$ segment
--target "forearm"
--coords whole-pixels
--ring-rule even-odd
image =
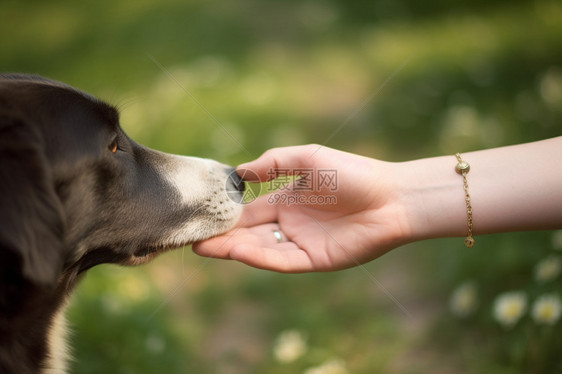
[[[462,158],[472,166],[467,176],[473,211],[474,235],[513,231],[562,228],[562,136],[544,141],[462,154]],[[455,172],[456,158],[452,155],[414,161],[398,164],[399,175],[403,175],[399,183],[400,198],[404,203],[408,216],[411,240],[417,240],[436,237],[463,236],[467,234],[467,213],[461,176]]]

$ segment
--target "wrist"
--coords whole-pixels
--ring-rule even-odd
[[[471,170],[467,177],[470,193],[470,201],[473,208],[474,235],[523,230],[552,229],[560,228],[562,224],[562,179],[556,171],[562,154],[562,137],[537,142],[461,154],[462,158],[470,164]],[[461,237],[467,235],[468,229],[467,208],[462,176],[455,172],[456,160],[453,155],[393,164],[392,172],[396,199],[404,212],[404,226],[409,228],[408,235],[404,240],[411,241],[441,237]]]
[[[467,227],[467,216],[462,179],[455,171],[456,159],[452,156],[438,157],[405,162],[397,164],[398,174],[400,178],[398,185],[398,196],[403,205],[410,234],[408,241],[414,241],[442,237],[458,237],[466,235]]]

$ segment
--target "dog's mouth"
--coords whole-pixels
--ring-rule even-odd
[[[149,262],[157,256],[165,252],[176,249],[189,244],[189,243],[184,244],[178,243],[177,245],[165,244],[151,244],[142,246],[133,253],[123,264],[126,265],[135,266],[145,264]]]
[[[137,258],[143,258],[159,252],[164,250],[164,248],[159,248],[155,246],[151,247],[144,247],[138,250],[133,253],[133,256]]]
[[[169,251],[188,246],[197,241],[206,239],[227,231],[234,226],[231,220],[220,220],[216,217],[211,230],[206,224],[197,226],[189,230],[181,230],[166,237],[163,241],[159,242],[158,239],[149,240],[140,243],[130,256],[126,262],[131,265],[142,264],[148,262],[158,255]]]
[[[189,242],[184,244],[177,244],[173,245],[169,244],[151,244],[143,246],[139,249],[133,253],[133,257],[140,260],[149,259],[153,257],[158,254],[175,249],[179,248],[183,246],[189,245]]]

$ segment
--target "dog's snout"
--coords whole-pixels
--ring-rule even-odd
[[[236,172],[235,168],[232,168],[228,170],[228,180],[229,182],[235,190],[240,192],[244,192],[245,188],[245,184],[243,180]]]

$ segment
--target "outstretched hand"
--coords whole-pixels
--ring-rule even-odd
[[[194,244],[194,251],[203,256],[237,260],[255,267],[284,272],[330,271],[355,266],[373,259],[407,242],[442,237],[461,237],[467,235],[467,210],[462,179],[454,170],[456,160],[452,155],[415,160],[399,163],[390,163],[355,155],[316,145],[270,149],[256,160],[238,167],[238,175],[255,175],[250,181],[268,181],[280,174],[295,174],[307,169],[318,182],[321,170],[332,170],[337,178],[335,185],[325,186],[319,183],[304,191],[298,187],[304,177],[292,183],[295,188],[287,188],[259,198],[245,205],[238,227],[226,234]],[[466,153],[462,157],[470,162],[470,200],[474,210],[474,231],[477,235],[501,232],[544,229],[558,229],[562,227],[562,179],[556,171],[562,154],[562,136],[537,142]],[[274,230],[278,230],[282,233],[279,241]]]
[[[237,173],[242,176],[254,174],[253,181],[265,181],[273,179],[282,172],[291,174],[306,169],[316,178],[319,170],[335,170],[330,186],[316,186],[306,191],[298,191],[290,186],[271,195],[262,196],[245,205],[237,227],[226,234],[193,244],[194,253],[208,257],[236,260],[254,267],[282,272],[304,272],[337,270],[354,266],[367,262],[404,243],[409,231],[405,210],[400,203],[393,184],[392,171],[388,163],[316,145],[301,146],[271,149],[256,160],[237,167]],[[280,240],[274,235],[274,229],[281,232]]]

